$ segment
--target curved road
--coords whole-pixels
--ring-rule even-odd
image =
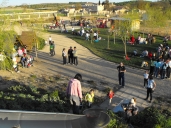
[[[77,73],[81,73],[83,77],[84,80],[91,80],[103,82],[112,83],[112,87],[116,86],[120,86],[118,84],[118,73],[116,68],[118,64],[104,60],[93,54],[86,48],[80,45],[71,39],[67,38],[65,35],[49,34],[47,33],[43,35],[43,36],[45,40],[48,40],[49,35],[51,36],[55,43],[55,47],[56,55],[52,57],[50,56],[49,55],[49,46],[47,46],[42,50],[38,52],[38,57],[40,58],[44,65],[44,67],[52,73],[59,72],[57,73],[65,75],[71,77],[72,77]],[[125,88],[120,88],[116,93],[116,95],[112,102],[113,104],[109,107],[111,108],[117,104],[123,99],[130,98],[134,97],[137,98],[137,105],[141,108],[148,107],[146,106],[152,105],[146,101],[142,100],[146,97],[146,89],[143,88],[143,78],[144,70],[142,70],[126,66],[125,81],[126,81]],[[67,64],[69,65],[62,65],[62,48],[66,48],[67,51],[71,45],[72,47],[76,46],[77,47],[78,55],[78,66]],[[154,96],[165,95],[170,95],[171,88],[170,84],[170,80],[161,80],[158,78],[154,80],[157,82],[157,87],[155,91]],[[107,107],[107,106],[106,100],[101,106],[102,107]]]

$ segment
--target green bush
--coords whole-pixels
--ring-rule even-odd
[[[148,127],[149,128],[170,128],[171,126],[171,119],[167,117],[169,116],[166,116],[169,114],[165,113],[167,111],[160,110],[157,108],[153,107],[149,107],[145,109],[139,113],[135,116],[131,117],[131,121],[132,125],[136,126],[140,128],[144,128]]]
[[[17,34],[13,31],[7,31],[5,32],[1,31],[0,34],[0,52],[2,52],[2,53],[5,57],[4,61],[1,61],[0,64],[0,70],[8,70],[6,69],[10,70],[12,69],[12,65],[13,65],[11,58],[11,55],[14,47],[15,37],[14,35]]]
[[[0,109],[19,110],[37,111],[54,112],[68,112],[70,109],[70,104],[67,103],[67,99],[62,97],[64,97],[64,95],[61,91],[60,95],[57,90],[53,91],[54,92],[49,92],[46,90],[41,89],[34,86],[16,85],[18,86],[12,86],[2,91],[0,91]],[[60,100],[60,96],[62,100]]]
[[[128,126],[125,122],[123,118],[121,118],[117,115],[114,113],[112,112],[114,111],[109,110],[107,113],[110,117],[111,120],[110,121],[106,128],[128,128]]]
[[[59,100],[59,98],[58,91],[56,90],[54,91],[53,92],[49,94],[49,97],[50,101],[55,101]]]
[[[39,48],[37,49],[42,50],[44,48],[45,44],[45,40],[39,37],[38,36]]]

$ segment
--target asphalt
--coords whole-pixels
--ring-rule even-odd
[[[77,73],[81,73],[83,77],[83,80],[91,80],[111,83],[111,87],[110,88],[116,87],[120,88],[115,92],[115,97],[114,97],[110,106],[108,104],[108,100],[104,101],[100,106],[101,108],[105,108],[112,109],[119,103],[124,99],[127,99],[136,98],[137,104],[141,111],[144,108],[152,105],[153,103],[154,102],[150,103],[142,99],[146,98],[146,90],[143,86],[143,75],[145,71],[125,65],[126,69],[125,78],[125,88],[120,87],[119,83],[118,82],[118,72],[116,68],[118,64],[111,62],[105,60],[95,55],[90,51],[86,48],[81,45],[80,45],[73,40],[65,36],[65,32],[63,35],[44,33],[45,34],[41,33],[41,37],[43,37],[47,41],[50,35],[55,43],[55,49],[56,55],[52,57],[49,54],[49,48],[48,44],[43,50],[38,51],[38,57],[41,61],[42,65],[44,65],[45,71],[49,70],[48,71],[47,73],[58,73],[67,76],[72,77]],[[156,82],[157,86],[153,94],[153,102],[156,97],[169,96],[171,91],[170,79],[162,80],[159,78],[155,78],[155,83]],[[65,48],[68,50],[70,46],[74,47],[75,46],[77,47],[78,55],[78,66],[67,64],[69,65],[63,65],[62,58],[62,49]],[[84,36],[83,39],[84,41]]]

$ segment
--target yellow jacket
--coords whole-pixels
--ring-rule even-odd
[[[89,102],[93,102],[94,100],[94,94],[91,95],[90,93],[87,93],[85,97],[85,100]]]

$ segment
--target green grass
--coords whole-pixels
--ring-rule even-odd
[[[126,66],[127,65],[134,67],[140,68],[142,61],[145,61],[143,60],[150,62],[150,59],[146,58],[140,58],[139,56],[133,57],[129,57],[131,58],[129,61],[124,59],[124,46],[122,40],[118,37],[116,35],[116,42],[114,45],[114,41],[113,36],[110,36],[110,40],[109,47],[111,49],[107,49],[107,38],[108,34],[107,29],[98,29],[100,32],[99,37],[102,37],[102,41],[101,39],[98,43],[93,42],[92,44],[91,41],[86,41],[84,37],[72,35],[71,35],[70,31],[69,33],[60,33],[59,31],[55,31],[55,33],[61,34],[66,36],[72,39],[83,46],[87,48],[95,54],[100,57],[106,60],[117,63],[123,62]],[[155,54],[157,50],[156,49],[158,45],[162,43],[162,40],[163,38],[159,36],[155,36],[156,40],[156,43],[152,44],[153,45],[147,44],[148,45],[143,44],[133,45],[127,44],[127,54],[129,55],[136,49],[138,50],[138,54],[141,54],[143,50],[146,50],[151,51]],[[140,33],[131,33],[137,38]],[[145,37],[148,35],[144,34],[144,38]],[[141,34],[141,37],[143,37],[143,34]]]

